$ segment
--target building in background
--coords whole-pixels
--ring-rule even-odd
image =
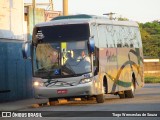
[[[45,21],[49,21],[54,18],[62,15],[62,12],[61,11],[57,11],[45,10]]]
[[[160,74],[160,59],[156,58],[158,59],[153,59],[151,56],[150,58],[146,58],[142,61],[144,61],[144,75],[147,76],[158,76],[159,78]]]
[[[59,11],[45,10],[45,9],[39,6],[38,5],[35,9],[35,17],[33,17],[33,9],[32,4],[28,3],[25,3],[24,6],[24,19],[25,17],[24,21],[27,29],[27,39],[30,40],[32,39],[32,35],[34,24],[39,24],[37,23],[49,21],[53,18],[61,15],[63,14],[61,13],[63,12]],[[46,3],[45,4],[46,6]]]
[[[32,81],[32,75],[31,62],[28,60],[23,61],[22,54],[22,45],[25,40],[27,40],[27,26],[24,21],[24,5],[23,0],[0,0],[0,102],[12,101],[17,100],[34,97],[33,96]]]
[[[38,8],[38,5],[35,11],[35,19],[33,17],[33,9],[32,4],[24,4],[24,0],[0,0],[0,84],[0,102],[12,101],[17,100],[29,98],[33,97],[32,80],[32,74],[31,61],[29,60],[24,60],[22,57],[22,46],[23,42],[27,40],[31,40],[33,27],[34,27],[33,20],[35,20],[35,25],[36,24],[40,22],[43,22],[48,21],[54,17],[61,15],[61,11],[53,11],[49,10],[47,11],[43,8]]]
[[[24,19],[23,15],[24,13],[23,0],[0,0],[0,38],[12,39],[21,40],[26,40],[26,32],[27,32],[25,28],[27,27],[24,24]]]
[[[3,38],[12,40],[23,40],[21,41],[31,40],[32,32],[34,24],[33,25],[33,20],[35,20],[35,24],[42,22],[48,21],[55,17],[62,15],[62,12],[60,11],[56,11],[45,9],[51,4],[48,2],[44,3],[37,3],[37,7],[35,10],[35,19],[33,19],[33,10],[32,3],[24,3],[24,1],[22,0],[0,0],[0,38]],[[49,8],[54,8],[52,7],[51,7]],[[36,1],[38,2],[38,0]],[[42,6],[43,4],[43,8]]]
[[[26,25],[27,33],[27,40],[31,40],[32,39],[32,35],[34,24],[41,23],[39,22],[44,22],[45,20],[45,16],[44,9],[40,8],[35,8],[35,17],[33,16],[34,14],[33,13],[33,9],[32,5],[31,5],[26,6],[25,4],[24,9],[24,16],[25,20],[24,18],[25,21],[24,21]]]

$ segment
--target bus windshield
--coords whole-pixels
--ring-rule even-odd
[[[73,76],[81,75],[87,73],[91,72],[91,66],[90,57],[88,53],[87,40],[83,40],[83,41],[56,42],[48,43],[41,43],[34,46],[33,59],[33,73],[35,77],[50,78]]]

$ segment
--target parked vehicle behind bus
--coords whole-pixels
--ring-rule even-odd
[[[122,21],[108,20],[107,18],[103,18],[95,16],[85,15],[74,15],[72,16],[61,16],[54,19],[48,22],[42,23],[35,25],[33,32],[33,38],[31,44],[31,55],[33,75],[33,82],[35,93],[35,98],[48,98],[50,102],[55,101],[60,98],[85,97],[95,97],[98,104],[99,103],[103,103],[105,98],[104,95],[109,94],[119,95],[120,98],[133,98],[136,89],[144,86],[143,71],[143,58],[142,43],[140,33],[137,22],[126,21]],[[28,42],[25,42],[23,48],[23,52],[24,58],[28,58],[27,53]]]

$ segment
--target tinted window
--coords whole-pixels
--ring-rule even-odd
[[[68,25],[61,25],[51,26],[37,27],[34,29],[33,36],[33,42],[36,43],[39,39],[42,42],[53,42],[58,41],[56,42],[65,41],[69,41],[77,39],[76,40],[88,39],[90,35],[89,30],[89,25],[87,24],[70,24]]]

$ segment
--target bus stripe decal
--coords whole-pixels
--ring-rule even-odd
[[[122,71],[125,67],[126,65],[130,64],[137,68],[138,74],[139,72],[139,68],[137,64],[136,66],[136,63],[132,61],[128,61],[124,63],[121,67],[117,74],[116,78],[115,78],[107,73],[106,73],[109,78],[113,81],[114,81],[114,86],[113,84],[112,90],[113,92],[116,88],[116,84],[123,87],[130,87],[132,82],[125,82],[121,80],[119,80],[120,75]],[[138,83],[137,80],[136,82]]]

